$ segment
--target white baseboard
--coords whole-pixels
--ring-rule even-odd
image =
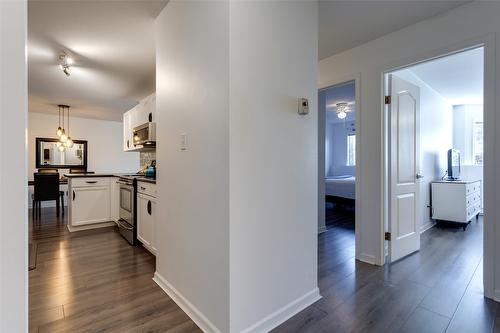
[[[101,223],[84,225],[75,227],[68,224],[67,227],[70,232],[75,232],[85,230],[94,229],[112,226],[116,225],[116,222],[112,221],[110,222],[105,222]]]
[[[320,226],[318,229],[318,234],[320,234],[327,231],[327,230],[326,226]]]
[[[494,301],[499,302],[500,302],[500,289],[499,291],[498,289],[494,291]]]
[[[363,253],[358,256],[357,257],[356,259],[360,261],[374,265],[378,264],[376,259],[375,256],[369,254],[365,254]]]
[[[319,294],[319,290],[320,289],[316,288],[286,305],[246,329],[243,330],[242,333],[253,333],[268,332],[278,326],[298,313],[314,303],[321,299],[321,295]]]
[[[421,226],[420,231],[421,234],[435,226],[435,222],[431,222],[433,221],[426,223],[426,224]]]
[[[162,290],[185,312],[199,327],[203,332],[210,333],[222,333],[204,314],[191,303],[177,290],[164,278],[157,272],[155,272],[153,279]]]

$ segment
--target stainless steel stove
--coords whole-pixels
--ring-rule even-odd
[[[118,226],[120,234],[132,245],[136,244],[137,235],[136,224],[136,204],[135,200],[136,196],[136,186],[135,175],[125,175],[119,177],[116,181],[120,187],[120,205]]]

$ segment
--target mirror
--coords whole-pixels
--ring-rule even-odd
[[[67,148],[62,153],[58,149],[57,142],[60,140],[53,138],[36,138],[36,169],[51,168],[73,168],[77,167],[87,170],[87,141],[81,140],[73,140],[74,144],[72,148]]]

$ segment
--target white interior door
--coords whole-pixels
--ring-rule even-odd
[[[390,236],[390,261],[395,261],[420,249],[420,240],[419,223],[420,219],[418,206],[419,202],[419,137],[419,87],[412,84],[393,75],[389,75],[389,89],[391,96],[389,107],[389,120],[390,124],[389,137],[389,146],[390,154],[389,158],[390,196],[389,208],[390,212],[389,220]]]

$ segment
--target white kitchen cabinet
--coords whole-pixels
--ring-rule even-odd
[[[70,196],[70,223],[72,227],[98,223],[104,222],[108,222],[111,220],[110,197],[110,187],[108,186],[71,187]]]
[[[135,128],[144,124],[148,122],[154,122],[156,118],[156,95],[157,94],[153,93],[139,102],[135,107],[128,111],[124,113],[123,118],[123,133],[124,151],[133,151],[137,149],[133,144],[133,133]]]
[[[154,197],[144,194],[138,192],[137,199],[137,238],[143,245],[147,249],[153,254],[156,255],[157,252],[155,235],[156,231],[156,200]]]
[[[133,112],[131,112],[132,110],[123,114],[123,149],[124,151],[128,151],[134,148],[133,143],[133,138],[132,119]]]

